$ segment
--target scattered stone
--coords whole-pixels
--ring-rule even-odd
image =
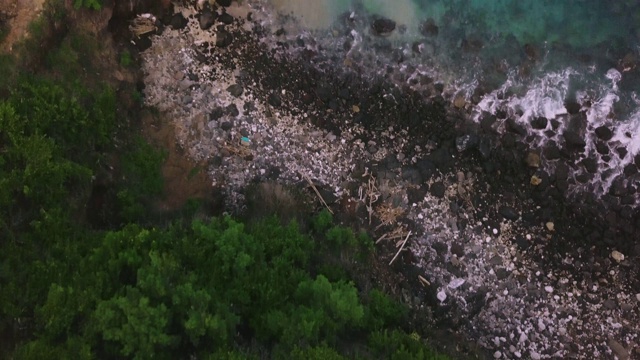
[[[551,286],[545,286],[544,289],[547,293],[552,293],[553,291],[553,287]]]
[[[237,98],[237,97],[241,96],[244,90],[242,86],[238,84],[231,84],[227,89],[228,92],[233,96]]]
[[[218,19],[219,21],[226,25],[230,25],[233,23],[234,19],[231,15],[225,12],[218,17]]]
[[[618,251],[614,250],[613,252],[612,250],[611,256],[615,261],[619,263],[622,261],[624,261],[625,257],[624,254],[623,254]]]
[[[495,359],[499,359],[502,358],[502,354],[501,351],[496,351],[493,355]]]
[[[458,288],[459,287],[465,283],[465,279],[459,278],[453,278],[448,285],[449,288],[454,289]]]
[[[178,12],[171,17],[170,25],[174,30],[178,30],[182,29],[186,27],[188,23],[187,19],[180,13]]]
[[[437,298],[440,302],[444,302],[446,300],[447,296],[445,292],[443,291],[439,291],[436,296]]]
[[[541,359],[541,355],[539,353],[532,351],[530,354],[531,359],[534,360],[539,360]]]
[[[376,19],[372,24],[372,28],[374,32],[376,35],[385,36],[390,34],[396,27],[396,22],[390,19],[384,18],[379,18],[381,19]]]
[[[562,135],[565,140],[567,145],[570,147],[580,148],[584,148],[586,146],[586,142],[585,141],[580,135],[575,132],[570,130],[566,130]]]
[[[608,141],[613,137],[613,133],[608,127],[603,125],[595,129],[595,133],[598,138],[604,141]]]
[[[229,7],[231,5],[232,1],[233,0],[216,0],[217,3],[221,6],[225,7]]]
[[[444,184],[441,182],[437,182],[433,184],[432,184],[430,188],[430,193],[434,196],[438,198],[443,198],[445,194],[446,189]]]
[[[526,158],[526,162],[528,166],[533,168],[537,168],[540,166],[541,162],[540,156],[537,153],[533,152],[529,152]]]
[[[454,100],[453,103],[453,105],[457,108],[462,108],[466,105],[466,101],[465,97],[461,95],[457,95]]]
[[[477,146],[479,142],[479,138],[475,135],[471,134],[467,134],[469,135],[464,135],[456,138],[456,148],[458,152],[463,152],[467,150],[471,149]]]
[[[439,32],[439,28],[438,27],[435,23],[434,19],[430,18],[421,24],[420,29],[420,33],[424,36],[437,36]]]
[[[271,93],[268,97],[267,102],[272,106],[276,107],[280,107],[282,104],[282,100],[280,96],[276,93]]]
[[[519,217],[519,215],[513,207],[507,206],[501,206],[499,210],[499,213],[506,219],[516,221]]]
[[[537,117],[531,121],[531,124],[532,128],[539,130],[543,130],[546,129],[548,122],[548,120],[544,117]]]
[[[200,13],[199,20],[199,24],[201,29],[203,30],[207,30],[212,27],[215,21],[215,16],[216,14],[208,7],[207,7]]]
[[[542,183],[542,179],[537,176],[538,175],[533,175],[530,180],[530,184],[534,186],[537,186],[541,184]]]
[[[233,125],[233,123],[228,121],[225,121],[220,124],[220,128],[225,131],[228,131],[232,129]]]
[[[614,339],[609,339],[608,344],[611,349],[615,354],[617,356],[618,360],[625,360],[629,359],[629,355],[630,356],[628,351],[624,346]]]
[[[360,111],[360,109],[358,105],[353,105],[352,108],[353,113],[359,113]]]
[[[219,30],[216,34],[216,46],[219,47],[223,48],[229,46],[233,41],[233,35],[229,32],[225,30]]]
[[[553,231],[555,230],[555,226],[553,222],[547,222],[545,225],[548,231],[554,232]]]
[[[604,301],[603,304],[606,309],[612,310],[616,308],[617,306],[616,302],[615,301],[611,299],[608,299]]]

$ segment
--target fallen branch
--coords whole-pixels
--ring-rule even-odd
[[[426,287],[431,285],[429,281],[427,279],[420,275],[418,275],[418,277],[419,281],[423,284],[422,285]]]
[[[333,212],[325,201],[321,195],[318,190],[312,182],[309,177],[308,177],[304,174],[300,173],[312,188],[321,202],[332,215],[333,213]]]
[[[413,231],[409,231],[409,232],[401,245],[398,251],[390,262],[389,265],[391,265],[399,255],[402,250],[403,250],[405,245],[409,238],[412,232]]]

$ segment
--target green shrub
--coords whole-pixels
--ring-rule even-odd
[[[94,10],[100,10],[102,6],[102,4],[101,0],[74,0],[74,7],[77,9],[83,8],[82,7]]]

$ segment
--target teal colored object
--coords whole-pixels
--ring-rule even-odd
[[[242,137],[241,140],[241,144],[247,146],[250,144],[250,139],[247,137]]]

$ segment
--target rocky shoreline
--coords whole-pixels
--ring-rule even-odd
[[[206,161],[214,187],[224,190],[229,210],[242,211],[247,185],[270,181],[307,187],[309,178],[339,219],[366,229],[379,241],[379,256],[405,279],[405,300],[415,308],[428,309],[438,326],[477,341],[493,358],[516,359],[575,358],[638,359],[640,286],[637,261],[640,247],[634,234],[640,233],[640,215],[633,207],[585,193],[568,198],[569,169],[557,169],[550,175],[541,169],[545,156],[520,142],[524,134],[516,123],[505,120],[505,131],[496,131],[495,118],[474,123],[464,105],[449,99],[440,84],[425,81],[419,91],[388,76],[367,76],[366,63],[353,56],[340,57],[323,51],[311,35],[287,37],[287,28],[271,29],[267,13],[235,5],[198,11],[191,5],[175,8],[176,14],[157,14],[161,31],[135,40],[142,53],[146,104],[171,115],[179,144],[197,161]],[[561,151],[572,157],[570,142]]]

